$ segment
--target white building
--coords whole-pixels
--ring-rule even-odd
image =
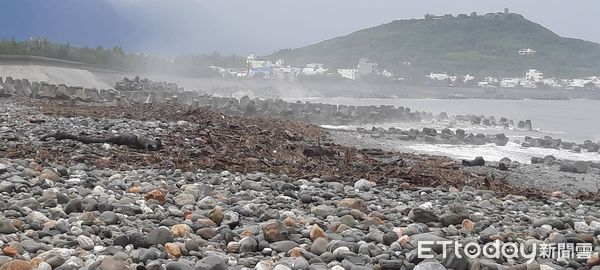
[[[484,81],[488,83],[488,84],[499,83],[499,80],[496,78],[489,76],[487,77],[486,78],[485,76]]]
[[[521,79],[519,78],[505,78],[500,81],[500,86],[504,88],[514,88],[521,85]]]
[[[393,73],[388,71],[389,70],[383,70],[381,73],[381,75],[386,77],[389,78],[393,77],[394,75]]]
[[[278,66],[273,68],[273,78],[280,80],[287,81],[294,81],[302,71],[302,70],[298,68],[286,67],[282,67]]]
[[[542,80],[542,82],[543,84],[553,88],[560,88],[562,87],[560,83],[559,83],[557,79],[553,78],[546,78]]]
[[[463,77],[463,81],[466,85],[469,81],[471,81],[475,79],[475,77],[469,74],[467,74]]]
[[[271,68],[275,66],[277,66],[272,63],[272,61],[269,61],[257,60],[256,56],[254,54],[250,54],[247,58],[247,66],[249,69],[258,68]]]
[[[378,68],[378,64],[374,62],[369,62],[371,61],[367,58],[360,58],[359,61],[358,67],[358,71],[360,76],[375,74],[377,73]]]
[[[537,84],[531,81],[525,80],[521,80],[520,82],[520,86],[524,87],[525,88],[537,88]]]
[[[522,49],[518,50],[518,54],[522,56],[531,55],[535,54],[536,52],[536,51],[530,48],[525,48],[527,49]]]
[[[359,70],[357,69],[337,69],[337,72],[341,77],[346,78],[351,80],[355,80],[357,79]]]
[[[491,88],[497,87],[493,85],[492,85],[487,82],[483,81],[481,81],[477,83],[478,87]]]
[[[238,78],[247,76],[247,73],[241,69],[235,68],[226,68],[215,66],[214,65],[209,67],[210,69],[218,72],[221,77],[234,77]]]
[[[567,88],[571,89],[576,88],[585,88],[585,85],[593,81],[589,80],[590,79],[573,79],[567,87]]]
[[[247,58],[247,63],[246,61],[247,69],[247,73],[248,77],[254,77],[267,79],[271,77],[274,72],[274,68],[282,66],[283,60],[279,60],[275,63],[269,60],[258,60],[254,54],[250,54]]]
[[[527,81],[535,83],[542,82],[544,77],[543,78],[543,73],[535,69],[531,69],[526,73],[526,77],[525,78]]]
[[[326,74],[328,70],[328,69],[325,68],[323,64],[315,63],[308,63],[302,70],[302,74],[307,76],[322,75]]]
[[[451,76],[446,73],[430,73],[429,77],[428,75],[427,77],[433,80],[443,81],[444,80],[448,80],[448,79],[453,82],[457,80],[457,76]]]
[[[477,85],[480,87],[494,87],[498,86],[500,81],[496,78],[490,76],[486,76],[483,81],[478,82]]]
[[[449,77],[448,74],[444,73],[429,73],[431,74],[427,77],[433,80],[444,80],[449,79],[450,75]]]

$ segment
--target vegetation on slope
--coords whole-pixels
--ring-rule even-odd
[[[400,20],[355,32],[346,36],[335,38],[302,48],[281,50],[271,57],[281,57],[294,64],[300,65],[311,62],[318,62],[337,68],[356,66],[359,57],[368,57],[383,67],[405,77],[415,72],[420,75],[431,72],[446,72],[456,74],[471,74],[479,77],[488,75],[499,76],[513,76],[522,75],[530,68],[540,69],[550,76],[574,76],[600,74],[600,44],[575,39],[563,38],[540,25],[530,21],[517,14],[490,14],[482,16],[473,15],[466,15],[437,17],[429,15],[424,19]],[[529,48],[537,51],[534,55],[520,56],[517,50]],[[411,61],[412,65],[408,66],[402,63]]]
[[[215,72],[208,67],[212,65],[223,66],[242,66],[245,59],[235,56],[224,57],[218,54],[191,56],[183,56],[175,58],[167,58],[140,54],[126,53],[119,45],[112,48],[104,48],[100,46],[95,48],[87,47],[75,47],[68,44],[61,44],[53,43],[44,38],[37,38],[26,41],[6,40],[0,40],[0,55],[26,55],[39,56],[72,61],[79,62],[96,67],[118,70],[138,72],[143,71],[152,71],[190,76],[214,76]]]

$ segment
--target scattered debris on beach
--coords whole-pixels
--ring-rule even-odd
[[[76,149],[81,146],[76,143],[53,142],[35,146],[31,144],[19,145],[12,154],[16,156],[24,151],[49,162],[68,164],[74,162],[73,155],[86,164],[107,168],[118,168],[126,163],[129,168],[169,168],[191,171],[201,168],[233,171],[245,173],[258,172],[281,174],[308,179],[315,177],[345,182],[363,178],[383,185],[391,179],[399,179],[414,186],[435,186],[459,188],[467,186],[477,189],[489,189],[502,193],[518,193],[541,197],[542,192],[532,188],[517,188],[498,180],[490,180],[489,176],[466,173],[459,169],[460,165],[450,158],[383,151],[379,149],[357,149],[327,142],[327,131],[314,125],[277,119],[230,116],[203,109],[176,105],[153,105],[133,104],[108,108],[101,106],[75,105],[52,101],[26,101],[28,105],[37,109],[48,118],[60,117],[64,120],[73,120],[67,125],[80,126],[79,119],[104,123],[103,129],[111,129],[118,123],[110,121],[124,121],[134,130],[144,132],[150,137],[160,137],[166,148],[155,152],[136,151],[131,149],[116,149],[106,150],[99,146],[95,147],[93,152],[81,156]],[[95,136],[101,136],[91,128],[76,130]],[[45,121],[48,129],[61,129],[65,128]]]

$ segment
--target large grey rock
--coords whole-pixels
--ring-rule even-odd
[[[163,245],[166,243],[173,242],[173,237],[169,229],[162,227],[158,227],[160,228],[155,229],[148,234],[147,239],[148,242],[153,245],[159,244]]]
[[[495,144],[498,146],[506,146],[509,140],[507,136],[503,133],[500,133],[495,135]]]
[[[192,205],[196,203],[196,199],[195,199],[194,195],[187,193],[181,193],[174,198],[175,204],[180,207],[186,205]]]
[[[417,265],[412,269],[415,270],[446,270],[446,267],[445,267],[441,264],[438,262],[430,262],[426,261],[428,262],[423,262]]]
[[[560,164],[559,169],[560,171],[574,173],[579,173],[584,174],[582,173],[587,173],[589,169],[589,165],[586,162],[582,161],[571,162],[567,161],[564,161]]]
[[[258,182],[249,180],[245,180],[241,183],[240,188],[243,190],[249,190],[262,191],[264,190],[264,186],[263,188],[260,182]]]
[[[574,164],[575,172],[578,173],[587,173],[589,169],[589,168],[588,164],[584,161],[576,161]]]
[[[125,262],[114,257],[105,257],[101,262],[101,263],[98,268],[95,269],[99,270],[117,270],[128,269],[129,265]]]
[[[432,242],[449,241],[448,239],[441,237],[438,236],[431,233],[422,233],[420,234],[416,234],[412,236],[411,237],[411,245],[415,247],[418,247],[420,242],[423,247],[430,248],[437,253],[441,253],[443,249],[443,245],[437,244],[435,244],[435,243],[431,245],[426,242]]]
[[[80,235],[77,237],[77,241],[80,247],[85,250],[92,250],[94,247],[94,242],[91,238],[84,235]]]
[[[362,191],[370,191],[371,187],[372,187],[371,182],[365,179],[360,179],[354,183],[354,188],[359,190]]]
[[[189,264],[182,262],[177,261],[175,262],[170,262],[165,266],[165,270],[192,270],[193,268],[193,266]]]
[[[115,212],[111,211],[105,211],[107,212],[103,212],[100,216],[100,219],[108,225],[113,225],[118,223],[119,219],[118,215]]]
[[[240,247],[240,253],[253,252],[259,251],[258,250],[258,241],[253,237],[245,237],[239,241]]]
[[[449,211],[445,212],[441,219],[444,226],[454,225],[461,224],[464,219],[468,219],[469,218],[469,214],[465,207],[463,205],[459,204],[451,204],[449,207]]]
[[[10,192],[14,190],[15,184],[11,182],[7,181],[3,181],[1,182],[0,183],[0,193],[3,192]]]
[[[32,253],[36,253],[40,250],[45,250],[46,248],[46,246],[44,244],[37,242],[33,240],[28,239],[23,241],[22,240],[21,245],[25,251]]]
[[[1,219],[0,217],[0,234],[10,234],[14,233],[18,231],[14,225],[7,219]]]
[[[149,261],[155,260],[159,258],[160,255],[160,251],[153,249],[139,248],[132,251],[131,256],[134,262],[136,263],[141,262],[146,263]]]
[[[419,223],[438,222],[439,220],[438,216],[432,211],[430,210],[418,207],[411,209],[411,210],[408,215],[408,219],[409,218],[415,222]]]
[[[9,165],[4,163],[0,163],[0,174],[6,173],[8,171],[9,167]]]
[[[270,248],[278,252],[287,252],[293,248],[299,246],[296,242],[287,240],[285,241],[281,241],[275,242],[270,244]]]
[[[393,243],[399,239],[398,233],[391,231],[386,233],[382,236],[382,241],[384,245],[390,246]]]
[[[546,217],[548,218],[542,218],[534,220],[532,225],[534,226],[532,227],[540,227],[543,225],[549,225],[557,229],[563,229],[564,227],[564,222],[558,219],[554,218]]]
[[[227,270],[228,268],[225,261],[221,258],[217,256],[209,256],[205,258],[204,258],[197,263],[195,268],[193,269],[196,270]]]
[[[316,255],[320,255],[326,252],[327,248],[328,241],[325,239],[321,237],[316,239],[315,239],[311,245],[310,251],[314,254]]]
[[[318,205],[318,206],[311,208],[311,213],[318,217],[322,218],[326,218],[327,216],[334,215],[334,214],[336,211],[337,210],[333,207],[326,205]]]
[[[381,269],[384,270],[398,270],[403,269],[404,266],[402,261],[400,260],[381,260],[380,263]]]
[[[69,200],[69,202],[65,205],[64,210],[66,214],[81,212],[82,210],[82,204],[81,199],[77,198],[72,198],[74,199]]]

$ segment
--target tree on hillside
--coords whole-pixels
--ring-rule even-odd
[[[58,54],[58,58],[63,59],[68,59],[68,56],[70,48],[70,43],[66,43],[68,44],[63,44],[59,45]]]
[[[116,54],[121,56],[125,55],[124,51],[122,47],[117,45],[112,48],[112,52]]]

